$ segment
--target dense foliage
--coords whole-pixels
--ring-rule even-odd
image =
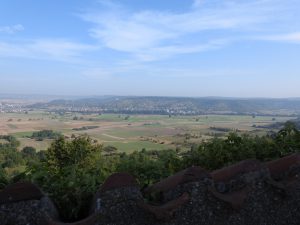
[[[176,152],[172,150],[158,151],[149,151],[143,150],[139,152],[134,152],[128,155],[126,154],[121,154],[119,162],[117,165],[117,171],[125,171],[135,176],[142,186],[146,186],[162,178],[170,175],[177,171],[182,167],[181,162],[180,156]]]
[[[62,217],[71,220],[75,219],[82,216],[87,213],[89,200],[106,177],[114,171],[114,167],[109,167],[113,164],[108,160],[103,158],[102,153],[102,146],[94,142],[86,136],[76,138],[70,142],[66,141],[64,137],[62,137],[54,141],[46,153],[46,158],[30,166],[27,171],[29,179],[38,184],[44,191],[48,193],[58,207]]]
[[[45,139],[55,139],[61,137],[62,135],[61,133],[53,131],[54,130],[40,130],[42,131],[33,132],[31,136],[31,138],[41,141]]]
[[[0,168],[0,189],[5,187],[8,183],[8,180],[6,171],[1,167]]]
[[[11,168],[19,166],[24,164],[24,161],[21,153],[17,151],[18,146],[19,148],[20,143],[15,137],[7,135],[2,135],[0,138],[3,142],[0,143],[0,164],[1,168]]]
[[[26,147],[21,151],[17,151],[18,141],[14,138],[10,136],[0,136],[7,142],[0,144],[0,188],[8,183],[21,179],[29,179],[39,185],[52,198],[59,210],[62,217],[69,221],[71,221],[83,216],[87,213],[89,202],[94,193],[109,175],[115,172],[127,172],[135,176],[142,187],[146,186],[178,171],[193,165],[198,165],[209,170],[213,170],[249,158],[256,158],[262,161],[266,161],[299,151],[300,147],[300,133],[296,126],[292,123],[288,122],[279,132],[260,137],[245,134],[229,133],[226,138],[214,138],[202,143],[198,146],[193,146],[190,151],[182,152],[178,150],[150,151],[143,150],[129,154],[121,153],[115,148],[111,146],[104,147],[87,136],[74,137],[71,141],[67,140],[62,136],[55,140],[46,152],[36,152],[34,148]],[[26,171],[11,179],[14,174],[9,174],[8,169],[12,166],[26,165]]]

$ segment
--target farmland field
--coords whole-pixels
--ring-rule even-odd
[[[144,148],[149,150],[153,149],[160,150],[173,148],[189,149],[191,145],[202,141],[215,135],[222,136],[231,130],[235,130],[239,132],[248,132],[252,134],[262,135],[266,133],[267,129],[257,127],[265,126],[277,122],[284,122],[294,117],[248,116],[244,115],[240,116],[236,115],[210,115],[188,116],[147,115],[142,115],[100,114],[91,114],[87,115],[78,113],[67,113],[62,115],[41,111],[31,111],[27,113],[4,113],[0,114],[0,134],[9,134],[13,135],[19,139],[21,143],[20,149],[26,146],[32,146],[39,150],[44,150],[48,148],[52,140],[46,139],[39,141],[30,138],[33,132],[43,130],[53,130],[61,133],[68,138],[84,134],[87,134],[105,146],[111,145],[117,147],[119,151],[130,152]]]

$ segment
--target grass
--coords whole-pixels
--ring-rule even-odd
[[[33,136],[32,135],[33,132],[29,131],[25,131],[27,132],[23,132],[11,133],[11,135],[15,136],[17,138],[21,138]]]
[[[12,124],[7,124],[7,126],[11,129],[17,129],[18,127],[16,125]]]
[[[148,141],[130,141],[128,142],[103,142],[104,146],[106,146],[110,145],[115,147],[121,152],[131,153],[131,152],[135,151],[139,151],[143,149],[144,148],[148,150],[165,150],[171,148],[175,148],[172,146],[165,145],[153,143]]]
[[[37,141],[33,139],[27,138],[19,138],[19,140],[21,144],[19,148],[19,150],[23,149],[24,147],[29,146],[34,147],[37,151],[46,150],[47,150],[49,146],[50,146],[53,141],[53,140],[46,139],[42,141]]]
[[[16,166],[18,167],[10,168],[5,168],[6,173],[10,176],[14,174],[17,174],[21,172],[24,172],[26,168],[26,166]]]
[[[105,133],[110,135],[122,138],[136,138],[142,136],[154,136],[158,134],[158,132],[155,132],[157,131],[150,128],[148,129],[146,128],[142,129],[132,128],[127,128],[129,129],[112,130],[108,132]]]
[[[275,122],[271,116],[257,116],[254,118],[249,115],[209,115],[187,116],[149,115],[129,115],[129,119],[125,120],[127,115],[115,114],[107,114],[97,115],[99,114],[86,115],[78,113],[74,113],[62,115],[50,115],[46,112],[40,111],[30,111],[29,114],[13,113],[7,113],[1,114],[0,123],[1,124],[0,133],[5,134],[11,134],[18,138],[21,142],[21,147],[32,146],[40,150],[47,149],[52,140],[46,140],[39,142],[25,137],[31,136],[33,131],[48,129],[60,132],[65,135],[70,136],[73,134],[80,135],[86,133],[106,145],[112,145],[116,147],[121,151],[130,152],[136,150],[141,150],[142,148],[151,149],[167,149],[176,146],[169,144],[173,142],[178,144],[184,141],[184,138],[180,138],[177,134],[196,134],[200,136],[190,141],[198,143],[208,138],[210,134],[217,133],[209,128],[216,127],[234,129],[238,129],[244,132],[250,131],[254,134],[260,135],[265,133],[266,129],[256,129],[252,125],[266,125],[277,122],[283,122],[294,118],[290,117],[275,117]],[[84,127],[82,126],[99,126],[99,128],[82,131],[73,131],[72,128]],[[155,140],[159,142],[165,142],[165,144],[159,144],[148,141],[141,140],[141,136],[146,140]],[[83,117],[83,120],[73,120],[73,116]],[[14,120],[9,122],[9,118]]]

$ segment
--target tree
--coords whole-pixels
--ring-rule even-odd
[[[104,159],[102,155],[102,145],[96,144],[87,136],[80,136],[68,142],[63,136],[53,142],[45,154],[45,159],[41,162],[30,165],[27,172],[31,180],[36,183],[46,192],[47,192],[54,201],[62,216],[67,221],[73,221],[84,216],[88,213],[88,205],[93,195],[107,176],[114,172],[115,166],[114,158]]]
[[[22,151],[23,155],[27,157],[32,157],[36,156],[36,149],[33,147],[27,146],[23,148]]]
[[[276,144],[277,144],[281,151],[281,155],[284,155],[296,152],[300,150],[300,131],[297,129],[296,124],[293,123],[289,121],[287,122],[286,122],[284,126],[277,134],[274,139],[275,139]]]
[[[154,182],[155,181],[157,181],[163,177],[163,170],[165,169],[163,163],[155,160],[149,155],[148,155],[146,151],[142,151],[140,152],[133,152],[133,153],[129,155],[125,154],[121,157],[119,164],[117,166],[117,171],[122,172],[127,172],[134,176],[142,186],[146,186]]]
[[[102,145],[96,144],[93,143],[92,139],[87,136],[80,136],[75,138],[70,142],[66,141],[63,136],[53,142],[46,153],[47,161],[48,165],[52,167],[59,168],[68,167],[66,166],[84,163],[86,159],[95,153],[101,154],[102,149]]]
[[[4,188],[8,183],[8,179],[6,171],[1,167],[0,168],[0,189]]]
[[[105,146],[103,149],[103,151],[107,153],[108,154],[115,154],[118,150],[116,147],[108,145],[109,146]]]
[[[62,134],[58,132],[54,132],[53,130],[40,130],[42,131],[33,132],[31,136],[31,138],[35,139],[39,141],[43,141],[44,138],[50,139],[54,139],[58,138],[62,136]]]

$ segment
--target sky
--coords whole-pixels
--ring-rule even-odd
[[[148,1],[130,0],[4,0],[0,2],[0,93],[17,94],[84,95],[131,95],[154,96],[191,96],[195,97],[210,96],[239,97],[270,97],[275,98],[300,97],[300,0],[154,0]]]

